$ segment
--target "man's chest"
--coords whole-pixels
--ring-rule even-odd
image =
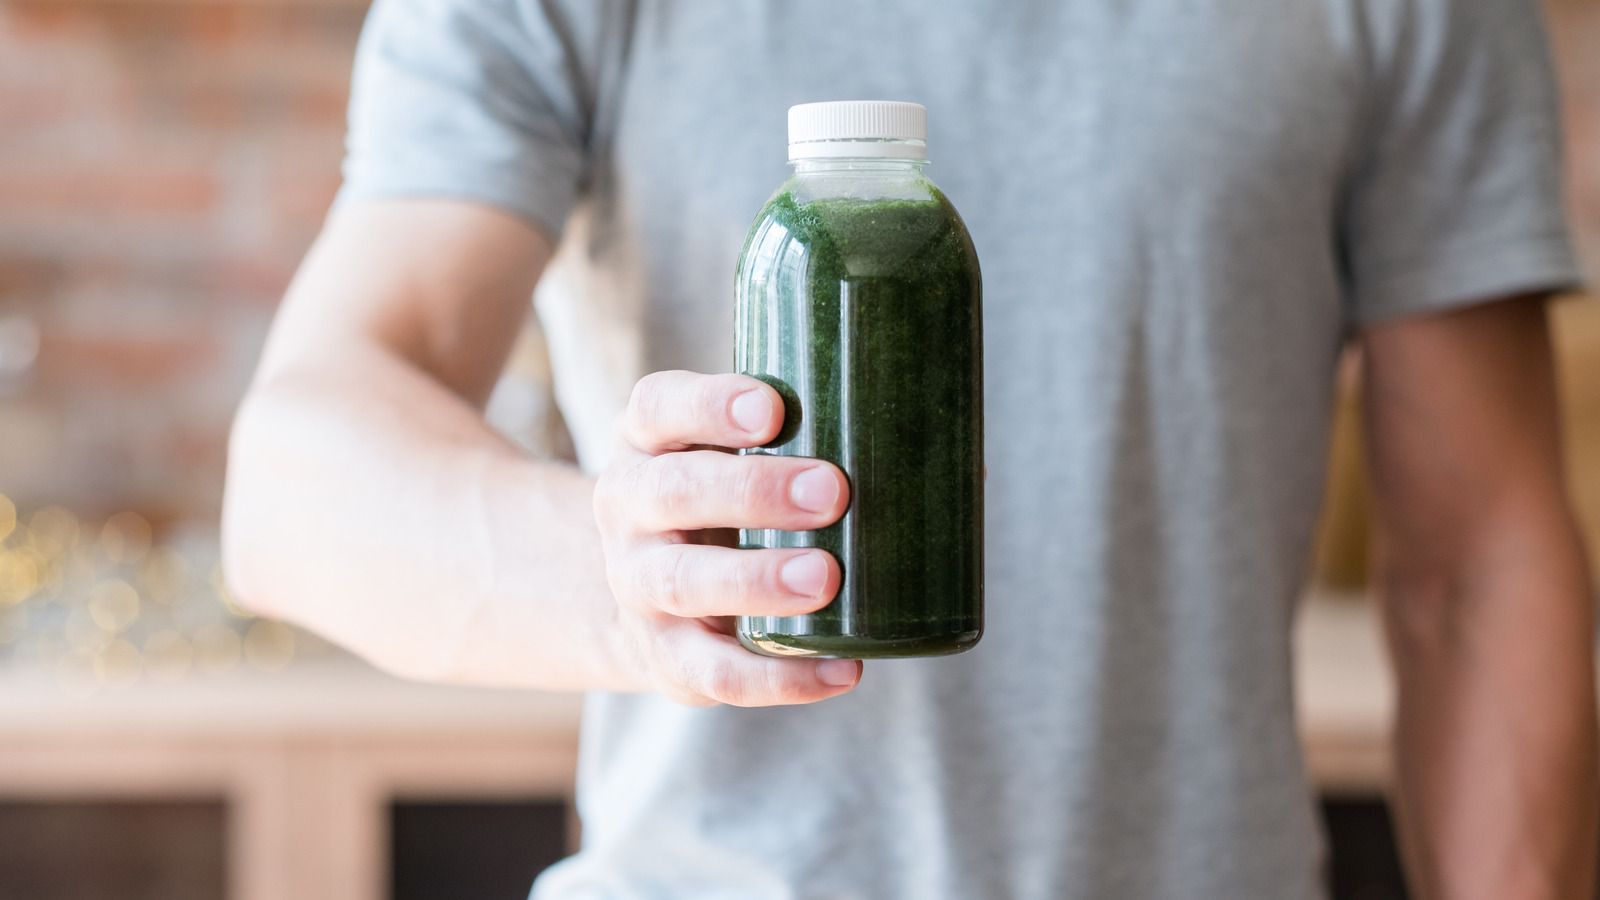
[[[1350,27],[1336,18],[1346,4],[1311,0],[1274,4],[1270,12],[1247,0],[972,4],[865,4],[837,1],[800,4],[645,4],[633,34],[616,114],[612,164],[627,175],[623,199],[646,215],[664,206],[681,215],[727,216],[743,225],[784,174],[784,110],[793,103],[823,99],[874,98],[917,100],[929,108],[932,174],[972,218],[994,208],[1010,219],[1036,208],[1082,205],[1097,214],[1183,200],[1214,203],[1277,224],[1332,203],[1363,113],[1364,83]]]
[[[1334,231],[1342,182],[1366,97],[1349,42],[1319,0],[1279,3],[1269,17],[1244,0],[1100,3],[1012,3],[930,8],[907,3],[699,4],[643,6],[633,34],[603,165],[612,173],[600,209],[643,274],[647,292],[636,308],[646,331],[669,346],[687,346],[727,332],[732,271],[746,227],[786,174],[785,109],[795,102],[844,98],[912,99],[929,107],[931,175],[962,211],[984,263],[988,327],[997,335],[1036,336],[1042,319],[1085,321],[1110,333],[1152,315],[1263,322],[1318,309],[1308,328],[1329,329],[1337,292]],[[1286,306],[1285,295],[1310,298]]]

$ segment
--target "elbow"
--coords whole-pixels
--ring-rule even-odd
[[[220,529],[221,570],[227,589],[240,607],[257,616],[291,622],[339,645],[390,674],[417,681],[438,681],[450,675],[441,649],[450,645],[426,629],[365,628],[355,624],[348,605],[353,596],[346,558],[323,543],[306,511],[314,504],[324,504],[326,471],[307,463],[305,452],[304,394],[269,383],[252,387],[238,410],[230,433]]]
[[[1459,575],[1448,565],[1384,565],[1374,576],[1391,646],[1398,652],[1436,649],[1449,643],[1460,618],[1464,594]]]
[[[1447,540],[1386,540],[1374,581],[1394,648],[1423,651],[1453,647],[1522,616],[1542,614],[1541,610],[1567,606],[1589,608],[1590,581],[1581,534],[1562,500],[1536,497],[1537,502],[1499,506],[1494,515],[1484,515],[1464,525],[1458,522]]]

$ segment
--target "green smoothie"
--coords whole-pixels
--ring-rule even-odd
[[[765,206],[745,244],[738,275],[737,369],[771,383],[785,399],[784,428],[769,446],[744,452],[814,457],[837,463],[849,479],[852,499],[841,522],[815,532],[741,531],[741,545],[754,548],[820,547],[834,554],[843,569],[842,588],[830,606],[809,616],[740,618],[737,633],[747,647],[766,654],[851,657],[923,656],[959,652],[976,643],[982,631],[983,591],[982,351],[980,275],[973,244],[953,206],[912,166],[902,179],[872,167],[854,187],[849,172],[829,174],[819,188],[798,175]]]

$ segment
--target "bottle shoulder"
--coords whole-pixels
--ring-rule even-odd
[[[976,276],[977,262],[970,235],[953,205],[936,186],[924,179],[889,190],[821,190],[794,177],[782,184],[757,216],[741,254],[741,277],[782,270],[788,265],[883,272],[911,262],[951,273],[959,271]]]
[[[875,231],[912,229],[918,231],[953,229],[966,238],[966,227],[952,203],[934,183],[919,174],[892,178],[815,173],[795,175],[780,184],[755,218],[747,244],[760,232],[775,225],[796,238],[805,240],[826,235],[838,239],[861,237]]]
[[[943,196],[935,184],[922,172],[914,170],[877,171],[845,169],[795,173],[782,183],[774,194],[774,198],[788,193],[798,205],[824,201],[850,201],[871,202],[875,201],[934,202]]]

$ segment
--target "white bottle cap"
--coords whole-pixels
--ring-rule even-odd
[[[866,157],[913,159],[926,159],[926,110],[921,104],[899,101],[832,101],[801,104],[791,107],[788,112],[789,160],[824,158]]]

